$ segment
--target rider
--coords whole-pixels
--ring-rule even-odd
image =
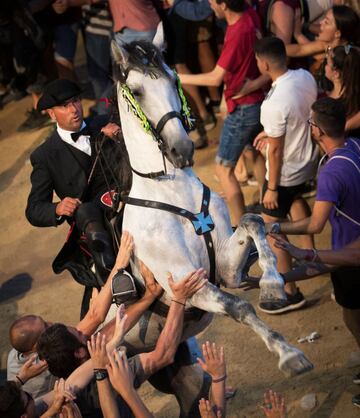
[[[33,168],[31,176],[31,187],[26,210],[26,217],[32,225],[42,227],[57,226],[66,221],[74,226],[75,231],[53,263],[54,272],[58,273],[66,268],[70,270],[75,279],[88,286],[104,283],[115,261],[112,239],[105,227],[105,214],[112,202],[112,190],[115,184],[120,189],[124,189],[113,176],[109,176],[109,167],[114,167],[113,172],[117,171],[113,165],[122,161],[122,150],[116,142],[109,139],[116,139],[121,129],[116,123],[109,123],[100,130],[107,137],[101,140],[97,138],[99,131],[94,124],[88,126],[83,119],[83,108],[79,97],[81,90],[74,82],[64,79],[57,79],[46,86],[37,106],[39,111],[46,110],[51,118],[56,124],[56,129],[52,135],[32,153],[30,158]],[[89,263],[85,270],[82,264],[86,258],[73,238],[82,235],[93,258],[96,269],[96,281],[91,271]],[[61,201],[53,201],[54,191]],[[102,152],[97,152],[100,147]]]

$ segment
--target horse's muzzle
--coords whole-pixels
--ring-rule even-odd
[[[180,169],[191,166],[193,165],[194,143],[189,139],[184,140],[180,140],[176,142],[173,146],[170,151],[170,157],[171,161],[175,167]]]

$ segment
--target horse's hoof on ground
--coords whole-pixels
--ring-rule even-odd
[[[287,299],[284,287],[277,283],[271,283],[267,282],[266,284],[260,283],[259,303],[260,302],[279,302],[286,301]]]
[[[286,376],[291,377],[307,372],[312,370],[314,366],[305,356],[301,351],[294,347],[289,352],[283,355],[279,362],[279,368]]]

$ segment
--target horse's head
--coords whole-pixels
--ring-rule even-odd
[[[152,44],[144,41],[133,42],[120,47],[113,41],[112,46],[112,51],[117,67],[116,76],[120,113],[125,112],[130,113],[122,118],[122,123],[126,123],[131,118],[134,123],[134,117],[139,128],[145,130],[149,135],[149,142],[153,136],[161,152],[174,167],[181,168],[192,165],[194,148],[193,143],[189,137],[187,131],[191,122],[189,109],[179,81],[177,75],[166,65],[160,52],[163,46],[163,33],[162,28],[160,24]],[[147,145],[143,138],[142,148]],[[131,132],[134,137],[136,132]]]

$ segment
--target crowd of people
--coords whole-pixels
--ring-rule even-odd
[[[53,264],[55,271],[69,270],[86,288],[99,287],[99,292],[90,305],[84,304],[80,321],[75,328],[60,323],[52,324],[37,315],[27,315],[16,320],[9,331],[12,348],[8,358],[7,382],[0,387],[0,416],[11,418],[28,417],[95,417],[152,416],[135,390],[154,373],[172,363],[180,342],[186,301],[207,282],[203,268],[190,273],[176,284],[169,275],[169,286],[173,294],[166,322],[153,351],[134,355],[121,349],[124,336],[163,291],[144,264],[141,272],[147,288],[125,309],[121,304],[115,319],[96,332],[105,319],[113,298],[113,280],[121,273],[123,295],[136,294],[132,278],[125,273],[134,247],[131,235],[124,231],[117,256],[103,217],[104,196],[110,187],[93,167],[95,152],[93,138],[100,128],[107,137],[116,138],[122,130],[117,118],[108,120],[112,81],[111,40],[123,46],[138,40],[151,42],[162,20],[168,49],[164,53],[167,64],[176,69],[196,118],[195,149],[208,147],[208,134],[225,112],[215,163],[216,171],[235,226],[249,209],[244,202],[242,183],[249,180],[252,169],[261,198],[255,210],[263,217],[270,245],[277,257],[277,267],[285,281],[286,301],[259,303],[259,309],[268,314],[282,314],[306,306],[306,299],[295,282],[330,271],[336,302],[341,306],[345,324],[360,347],[359,253],[360,249],[360,69],[360,7],[356,0],[60,0],[2,0],[0,7],[0,104],[32,94],[33,107],[19,130],[26,131],[54,122],[57,127],[47,140],[30,155],[33,168],[26,217],[32,225],[42,227],[56,226],[66,221],[75,221],[71,236]],[[207,342],[196,353],[200,366],[211,378],[211,397],[199,401],[198,414],[203,417],[225,417],[226,398],[231,391],[226,386],[226,368],[223,348]],[[74,68],[74,60],[80,31],[84,38],[91,97],[96,100],[90,115],[101,117],[102,125],[85,123],[80,97],[83,91]],[[286,407],[282,397],[270,391],[265,394],[264,415],[273,418],[286,417]],[[79,268],[74,241],[83,236],[96,267],[96,273]],[[332,229],[331,250],[316,251],[313,235],[322,231],[328,220]],[[124,162],[122,147],[110,140],[104,149],[113,161]],[[315,205],[311,209],[303,195],[316,183]],[[287,235],[301,235],[301,249],[288,242]],[[360,406],[360,394],[353,398],[354,406]],[[303,264],[294,268],[293,259],[303,260]],[[61,202],[52,202],[55,191]],[[130,184],[124,181],[123,192],[128,190]],[[360,384],[359,374],[354,377],[354,383]]]

